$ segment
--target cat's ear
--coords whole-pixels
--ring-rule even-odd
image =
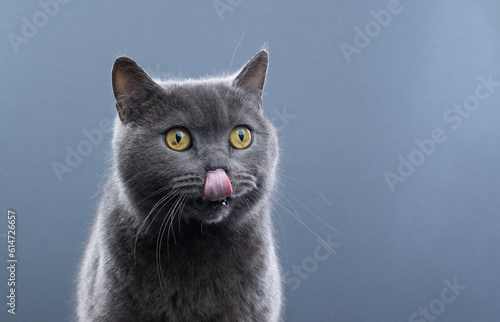
[[[152,89],[158,85],[149,77],[149,76],[135,61],[128,57],[123,56],[116,59],[112,71],[112,85],[114,94],[116,101],[116,107],[121,121],[130,121],[134,112],[133,104],[142,101]]]
[[[262,94],[264,86],[268,64],[268,53],[266,50],[262,50],[253,57],[242,69],[238,74],[233,81],[233,85],[239,87],[243,89],[252,95],[258,102],[262,109]]]

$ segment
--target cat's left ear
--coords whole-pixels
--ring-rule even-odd
[[[134,118],[134,114],[139,114],[137,108],[141,101],[142,101],[156,89],[157,85],[149,76],[135,61],[128,57],[123,56],[116,59],[112,71],[112,84],[113,90],[117,104],[116,107],[120,118],[122,122],[132,121]]]
[[[266,50],[262,50],[253,57],[242,69],[233,81],[233,85],[242,88],[255,98],[259,104],[262,109],[262,94],[266,77],[267,70],[269,58],[268,57],[268,53]]]

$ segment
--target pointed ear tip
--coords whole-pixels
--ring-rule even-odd
[[[257,55],[259,56],[257,57],[264,59],[268,59],[269,55],[268,50],[266,49],[262,49]]]
[[[137,65],[137,64],[134,60],[129,57],[125,56],[119,56],[115,61],[113,66],[113,70],[114,70],[119,67],[127,65]]]
[[[130,57],[124,56],[120,56],[116,58],[115,63],[115,64],[117,63],[121,63],[130,62],[132,59]]]

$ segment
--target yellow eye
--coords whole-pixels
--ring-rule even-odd
[[[172,149],[176,151],[183,151],[188,149],[191,145],[191,139],[189,133],[186,129],[182,128],[172,128],[167,132],[166,137],[166,142],[168,146]]]
[[[251,133],[249,129],[247,127],[243,126],[236,126],[232,131],[230,135],[230,142],[232,146],[233,147],[237,149],[244,149],[248,147],[251,143],[252,141]]]

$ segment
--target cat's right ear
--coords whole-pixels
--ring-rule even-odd
[[[262,94],[266,77],[267,70],[269,58],[268,52],[264,49],[255,55],[242,69],[233,81],[233,85],[239,87],[243,89],[253,97],[258,103],[261,109],[262,107]]]
[[[145,98],[151,91],[157,85],[149,76],[135,61],[128,57],[123,56],[116,59],[112,71],[112,85],[114,94],[116,101],[116,107],[121,121],[124,122],[130,121],[133,117],[134,111],[133,105],[145,99]]]

